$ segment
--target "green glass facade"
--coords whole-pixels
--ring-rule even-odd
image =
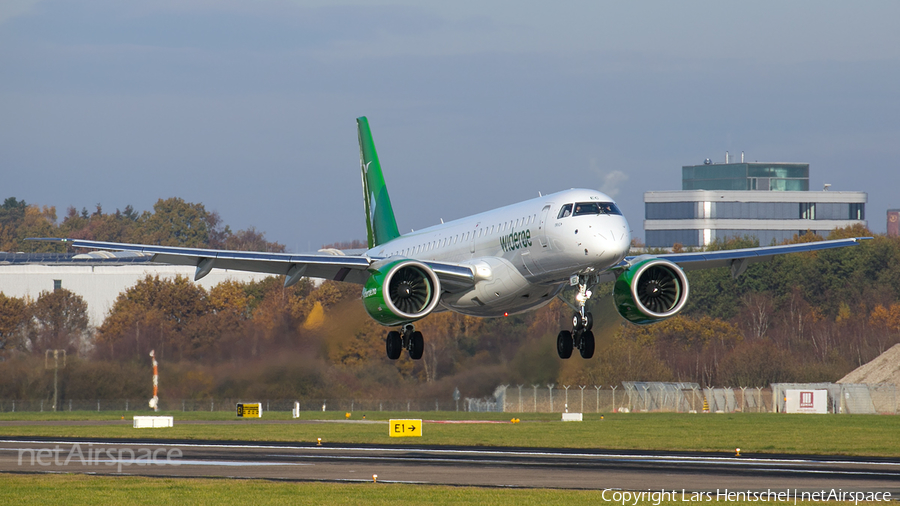
[[[745,191],[749,190],[772,191],[809,191],[809,164],[797,163],[771,163],[749,162],[747,163],[712,164],[688,166],[682,166],[683,176],[682,190],[730,190]]]

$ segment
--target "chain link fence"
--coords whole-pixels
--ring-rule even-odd
[[[237,403],[250,402],[261,402],[265,411],[279,411],[292,412],[295,402],[299,402],[301,411],[338,411],[343,412],[366,411],[390,411],[394,412],[411,411],[449,411],[466,409],[468,399],[458,402],[448,399],[363,400],[357,399],[307,399],[303,400],[246,398],[248,399],[205,399],[199,400],[159,399],[159,411],[207,411],[212,412],[227,411],[234,412]],[[22,400],[0,399],[0,412],[44,412],[99,411],[153,412],[146,399],[61,400],[55,411],[51,400]]]
[[[704,388],[695,383],[625,382],[616,386],[536,384],[498,386],[491,396],[479,398],[443,399],[299,399],[300,411],[334,411],[345,412],[368,411],[414,412],[443,411],[542,413],[578,412],[585,413],[634,412],[719,413],[752,412],[785,412],[785,390],[828,390],[829,413],[860,414],[899,414],[897,388],[892,384],[777,383],[768,388],[748,387]],[[262,402],[264,411],[292,411],[295,399],[222,399],[160,400],[160,411],[234,411],[238,402]],[[146,399],[86,400],[63,399],[55,411],[122,411],[151,412]],[[20,400],[0,399],[0,412],[53,412],[51,400]]]
[[[495,391],[493,402],[508,412],[579,412],[586,413],[635,412],[731,413],[740,412],[767,413],[784,411],[784,391],[788,389],[812,390],[817,389],[827,390],[832,413],[864,414],[900,414],[900,406],[896,387],[892,384],[834,384],[830,383],[774,384],[767,388],[747,387],[703,388],[696,383],[624,382],[619,386],[583,385],[572,386],[555,384],[502,386]],[[492,406],[489,398],[484,404]]]

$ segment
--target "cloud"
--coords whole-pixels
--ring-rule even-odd
[[[620,193],[622,183],[628,180],[628,175],[621,171],[617,170],[607,172],[600,169],[596,158],[590,158],[590,168],[601,177],[602,182],[600,185],[599,190],[604,193],[613,198]]]
[[[611,197],[615,197],[620,191],[620,185],[626,181],[628,177],[624,172],[616,170],[604,175],[603,178],[603,182],[600,187],[600,191],[607,194]]]

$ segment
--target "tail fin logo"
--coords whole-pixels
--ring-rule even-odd
[[[357,119],[360,150],[360,161],[363,189],[363,196],[366,209],[368,244],[370,248],[389,241],[400,236],[385,183],[375,147],[366,117],[361,117]]]

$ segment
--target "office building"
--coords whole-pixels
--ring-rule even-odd
[[[834,229],[860,223],[866,226],[865,211],[867,196],[866,192],[828,191],[828,185],[821,191],[809,191],[809,165],[804,163],[763,163],[759,162],[713,163],[708,160],[704,164],[682,167],[682,191],[657,191],[644,193],[646,246],[651,247],[669,248],[678,243],[687,247],[704,247],[717,240],[748,236],[757,238],[762,246],[778,243],[809,231],[825,236]]]

